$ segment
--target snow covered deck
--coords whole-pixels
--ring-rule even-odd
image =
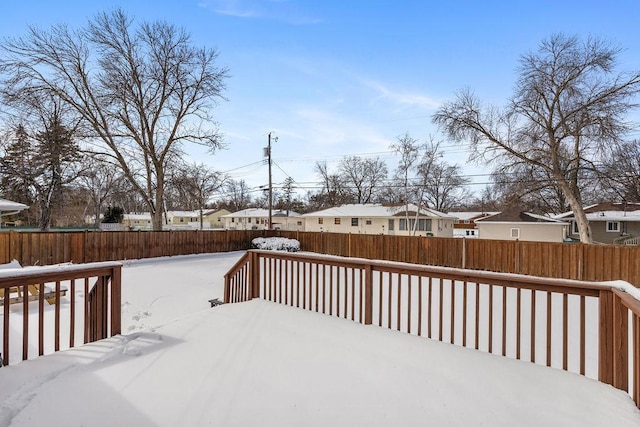
[[[259,300],[210,308],[208,299],[223,296],[223,274],[237,261],[241,253],[137,261],[123,268],[123,334],[128,334],[0,369],[0,426],[63,425],[242,425],[298,426],[303,425],[472,425],[637,426],[640,422],[640,413],[627,394],[607,385],[576,374],[509,359],[380,328]]]

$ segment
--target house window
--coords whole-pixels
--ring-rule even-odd
[[[323,218],[318,218],[318,224],[323,224]]]
[[[466,230],[466,236],[475,236],[475,230]]]
[[[232,224],[233,223],[235,222],[235,218],[232,217],[231,220]]]
[[[358,226],[358,218],[351,218],[351,226]]]
[[[573,221],[572,224],[573,233],[571,234],[579,234],[578,226],[577,221]]]
[[[407,219],[400,219],[399,225],[399,229],[402,231],[412,230],[423,231],[432,231],[432,219],[418,219],[417,228],[416,227],[416,219],[409,219],[409,227],[407,228]]]
[[[388,222],[388,230],[390,231],[394,231],[394,229],[395,221],[393,219],[389,219]]]
[[[302,221],[297,221],[297,225],[300,226],[302,225]]]
[[[251,223],[251,218],[248,218],[248,223]]]
[[[609,232],[619,232],[620,230],[620,222],[618,221],[607,221],[606,224],[606,231]]]
[[[334,218],[334,224],[336,225],[340,225],[341,223],[341,219],[339,218]]]
[[[366,220],[366,225],[371,225],[372,223],[372,221],[370,220]]]
[[[511,238],[518,239],[519,239],[520,235],[520,229],[518,228],[511,228],[510,230],[510,234]]]
[[[181,217],[179,220],[180,223],[183,223],[184,222],[184,218]]]

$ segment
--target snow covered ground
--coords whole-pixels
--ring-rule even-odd
[[[363,425],[618,426],[640,426],[640,413],[626,393],[579,375],[509,359],[372,326],[258,300],[209,308],[208,299],[223,296],[223,275],[242,254],[236,253],[166,258],[128,262],[123,269],[123,335],[0,369],[0,426],[81,425],[240,426]]]

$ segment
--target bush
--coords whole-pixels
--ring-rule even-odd
[[[259,237],[252,240],[252,249],[277,250],[291,252],[296,252],[300,250],[300,244],[298,240],[278,237],[263,238]]]

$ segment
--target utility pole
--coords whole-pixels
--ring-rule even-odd
[[[271,136],[272,132],[269,132],[268,137],[268,145],[265,150],[265,154],[268,160],[268,172],[269,176],[268,187],[268,208],[269,212],[268,223],[268,229],[271,230],[272,228],[272,209],[273,205],[272,196],[272,168],[271,145]],[[276,137],[273,141],[277,141]]]

